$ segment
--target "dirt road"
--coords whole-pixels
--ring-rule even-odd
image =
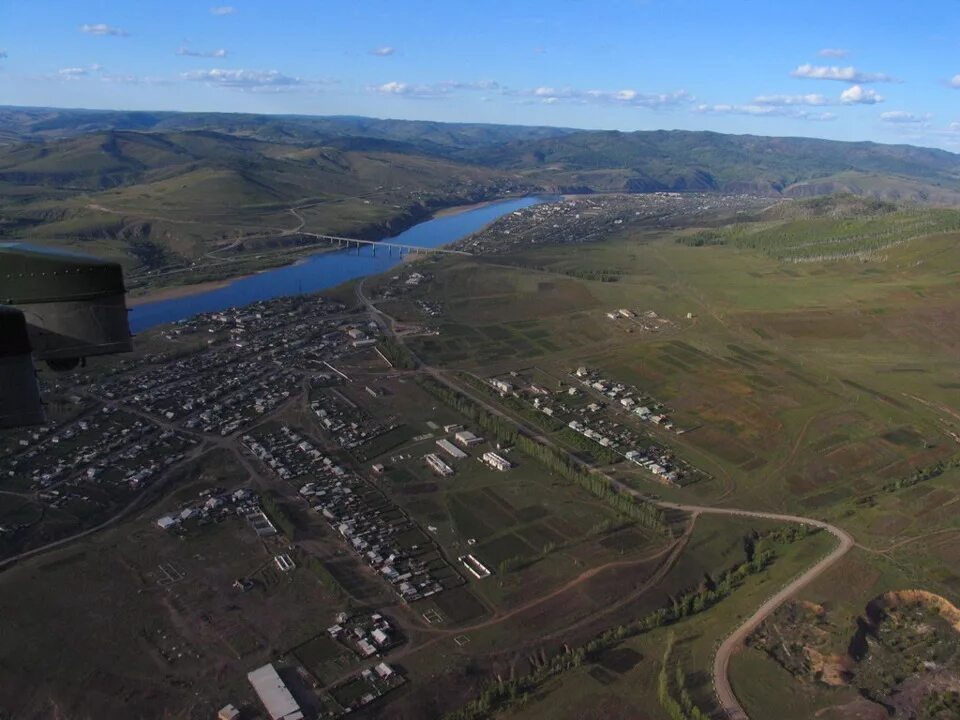
[[[742,647],[745,640],[758,626],[792,596],[830,568],[855,546],[854,538],[842,529],[822,521],[798,516],[725,508],[694,506],[662,502],[661,506],[666,508],[708,514],[747,517],[799,524],[823,529],[838,539],[838,546],[814,565],[766,600],[754,613],[722,642],[715,656],[713,666],[713,679],[717,697],[726,717],[730,720],[748,720],[748,716],[736,697],[729,679],[729,665],[731,657]]]

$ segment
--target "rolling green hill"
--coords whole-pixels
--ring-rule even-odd
[[[131,267],[192,261],[224,245],[236,246],[239,239],[248,250],[294,238],[296,229],[366,237],[381,237],[423,218],[436,208],[484,200],[532,188],[519,184],[506,172],[427,155],[272,142],[209,131],[152,132],[112,130],[44,141],[35,141],[0,147],[0,237],[58,243],[118,258]]]
[[[855,258],[878,257],[877,253],[920,237],[960,231],[960,210],[941,208],[905,208],[885,201],[848,195],[831,195],[793,202],[779,203],[751,217],[745,215],[740,222],[676,238],[680,244],[698,247],[725,245],[759,251],[770,257],[787,262],[816,262]]]
[[[940,150],[903,145],[831,141],[809,138],[784,138],[688,131],[581,131],[563,128],[393,120],[353,117],[273,116],[215,113],[132,112],[0,107],[0,142],[33,141],[22,153],[26,157],[42,142],[48,161],[38,157],[19,170],[30,171],[34,165],[56,164],[67,147],[50,144],[111,131],[149,131],[157,137],[176,136],[176,152],[190,152],[198,162],[210,162],[210,149],[203,146],[204,138],[222,140],[215,154],[222,153],[223,137],[297,148],[294,153],[319,147],[345,152],[428,156],[525,175],[531,184],[573,192],[723,191],[794,197],[808,197],[840,192],[931,204],[960,204],[960,156]],[[100,187],[110,187],[127,168],[117,168],[100,158],[105,170]],[[237,143],[236,153],[259,152],[258,146]]]
[[[511,142],[494,148],[472,149],[458,155],[463,159],[499,168],[525,172],[532,180],[566,188],[600,191],[710,191],[749,192],[773,195],[806,196],[842,191],[890,198],[940,202],[960,201],[960,156],[945,151],[902,145],[887,145],[865,142],[853,143],[804,138],[780,138],[684,131],[654,131],[650,132],[584,132],[534,141]]]

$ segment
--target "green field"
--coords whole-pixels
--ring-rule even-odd
[[[870,601],[885,591],[921,587],[957,603],[960,583],[953,504],[957,496],[957,471],[950,468],[930,479],[913,480],[958,455],[960,384],[956,381],[955,354],[960,337],[953,319],[960,310],[955,290],[960,257],[952,214],[884,211],[871,220],[766,217],[730,230],[710,231],[724,243],[690,243],[691,232],[633,231],[590,245],[541,247],[495,259],[444,259],[431,265],[437,280],[418,292],[445,308],[437,336],[408,341],[428,363],[490,375],[532,368],[562,379],[576,365],[588,365],[640,388],[664,402],[686,434],[659,438],[715,478],[683,489],[652,487],[639,477],[633,486],[669,498],[823,517],[841,525],[874,552],[853,554],[803,593],[804,599],[830,607],[831,626],[849,629]],[[765,717],[783,702],[797,718],[854,697],[849,689],[815,690],[751,649],[732,664],[752,716]],[[621,307],[655,311],[675,324],[660,334],[628,334],[604,312]],[[863,255],[857,259],[793,263],[793,249],[827,237],[827,245]],[[568,276],[570,268],[586,270],[622,267],[621,278],[613,284]],[[513,552],[523,539],[514,532],[486,546],[497,558]],[[690,656],[703,673],[709,668],[709,642]],[[836,648],[849,643],[849,632],[837,630]],[[627,707],[605,699],[613,716]],[[778,697],[759,689],[771,683],[780,689]],[[545,705],[527,716],[551,716]],[[864,582],[837,582],[852,573]]]

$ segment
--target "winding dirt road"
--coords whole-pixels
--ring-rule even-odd
[[[763,603],[750,617],[730,634],[720,645],[714,658],[713,669],[713,680],[717,697],[726,717],[730,720],[750,720],[736,696],[729,679],[729,665],[731,657],[741,649],[746,638],[767,618],[792,596],[826,571],[846,555],[855,545],[854,538],[850,534],[838,527],[822,521],[798,516],[734,509],[694,506],[662,502],[661,507],[705,514],[723,515],[771,520],[820,528],[828,532],[839,540],[837,547]]]

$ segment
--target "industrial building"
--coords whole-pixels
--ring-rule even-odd
[[[483,442],[483,438],[477,436],[471,432],[465,430],[456,433],[454,437],[456,442],[462,446],[469,447],[476,445]]]
[[[248,673],[247,677],[272,720],[303,720],[304,716],[298,704],[272,664],[268,664]]]
[[[424,459],[427,463],[435,472],[444,477],[447,477],[453,474],[454,470],[434,453],[430,453],[424,456]]]
[[[443,450],[453,458],[456,459],[463,459],[467,457],[467,454],[445,439],[439,439],[436,443],[439,448]]]
[[[468,554],[460,557],[459,559],[473,576],[478,579],[482,579],[490,576],[491,574],[490,570],[472,554]]]
[[[501,471],[508,471],[512,466],[510,462],[498,454],[491,451],[483,454],[482,458],[484,462],[492,468]]]

